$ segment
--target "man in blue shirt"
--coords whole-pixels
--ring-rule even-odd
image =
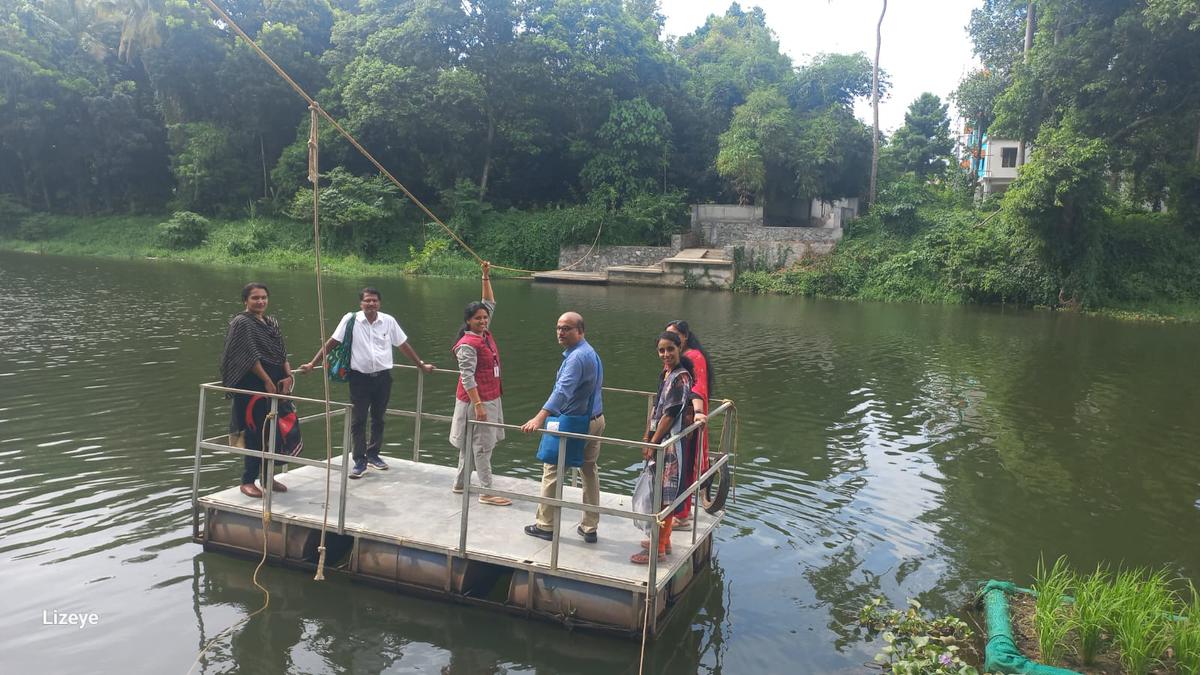
[[[589,435],[601,436],[605,427],[601,394],[603,370],[599,357],[585,338],[583,317],[577,313],[569,312],[559,317],[556,326],[557,341],[565,348],[552,393],[540,411],[520,428],[529,434],[544,426],[550,415],[567,415],[578,416],[586,414],[590,417]],[[597,463],[600,450],[600,441],[590,440],[585,443],[581,472],[583,481],[583,503],[593,505],[599,504],[599,485]],[[535,524],[524,527],[526,534],[548,540],[552,538],[557,507],[539,505]],[[584,511],[576,532],[588,543],[596,543],[599,513]],[[544,463],[541,490],[541,497],[554,498],[559,478],[556,464]]]

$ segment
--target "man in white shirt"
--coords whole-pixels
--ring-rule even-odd
[[[392,381],[390,373],[393,363],[392,347],[397,347],[414,363],[427,373],[435,370],[433,364],[422,361],[408,342],[406,334],[392,316],[379,311],[381,300],[380,292],[372,287],[365,287],[359,294],[361,311],[345,314],[334,333],[318,351],[311,361],[299,367],[302,372],[310,372],[326,351],[332,349],[344,340],[348,322],[354,320],[351,344],[350,372],[348,378],[352,407],[351,430],[354,465],[349,475],[352,479],[362,478],[368,467],[386,471],[389,467],[380,457],[385,417]],[[366,422],[369,415],[371,423],[370,442],[366,438]]]

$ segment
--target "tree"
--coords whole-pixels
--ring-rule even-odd
[[[1192,30],[1184,15],[1164,22],[1145,5],[1131,0],[1113,0],[1099,4],[1073,0],[1043,0],[1039,5],[1040,23],[1029,63],[1016,69],[1012,84],[997,101],[994,131],[1005,136],[1031,138],[1047,127],[1056,127],[1069,117],[1079,135],[1102,140],[1111,154],[1107,161],[1119,182],[1136,186],[1137,200],[1155,202],[1165,199],[1167,177],[1193,161],[1200,99],[1200,82],[1192,74],[1200,69],[1200,30]]]
[[[718,172],[728,181],[737,193],[739,204],[750,204],[765,188],[768,163],[785,166],[796,140],[795,120],[784,97],[774,88],[765,87],[751,93],[746,103],[736,108],[729,129],[720,135],[720,148],[716,163]]]
[[[1004,200],[1004,210],[1032,226],[1047,243],[1048,263],[1057,276],[1061,285],[1059,296],[1061,301],[1072,304],[1088,303],[1094,299],[1099,257],[1097,253],[1099,224],[1105,221],[1104,208],[1109,199],[1106,187],[1106,158],[1111,153],[1103,141],[1081,134],[1071,117],[1060,125],[1045,127],[1035,142],[1037,151],[1025,166]]]
[[[910,171],[923,178],[943,170],[954,146],[950,133],[950,121],[947,114],[948,107],[936,95],[926,92],[913,101],[906,112],[904,125],[895,132],[888,150],[897,161],[901,171]]]
[[[628,101],[620,101],[613,106],[608,119],[597,132],[597,141],[590,160],[585,164],[581,176],[583,186],[590,194],[598,196],[607,204],[616,206],[638,194],[653,191],[669,160],[669,141],[671,134],[671,126],[664,112],[641,97]]]
[[[879,71],[879,80],[875,81],[872,62],[861,51],[853,54],[819,54],[809,63],[798,69],[788,92],[790,104],[798,110],[813,110],[834,106],[851,107],[855,100],[872,96],[872,87],[877,86],[881,95],[886,95],[891,83],[885,71]]]
[[[967,28],[975,54],[980,60],[985,70],[1006,82],[1010,80],[1012,72],[1021,59],[1026,22],[1027,0],[984,0],[982,6],[972,10]]]
[[[692,125],[675,124],[677,130],[697,130],[695,145],[680,143],[682,161],[691,161],[704,167],[705,172],[695,178],[696,183],[718,189],[729,184],[719,172],[713,173],[719,151],[719,136],[730,128],[735,108],[746,103],[751,93],[764,87],[788,85],[792,77],[791,60],[780,51],[777,39],[766,23],[765,14],[758,7],[745,12],[735,1],[723,15],[710,15],[704,24],[691,34],[680,38],[674,50],[687,75],[686,92],[699,108],[684,114],[692,118]],[[709,198],[728,198],[710,193]]]
[[[975,146],[970,150],[972,176],[977,173],[981,159],[983,139],[994,119],[994,109],[996,101],[1008,84],[1000,77],[987,69],[973,71],[961,80],[952,97],[961,116],[971,124]]]

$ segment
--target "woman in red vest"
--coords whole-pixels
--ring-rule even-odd
[[[503,423],[502,394],[499,353],[497,346],[488,328],[496,304],[489,276],[490,264],[484,261],[482,268],[482,300],[468,304],[464,312],[464,321],[452,350],[457,359],[460,373],[450,435],[450,443],[459,450],[458,471],[453,488],[454,493],[461,493],[469,478],[465,471],[466,428],[468,419]],[[483,487],[492,487],[491,454],[496,444],[506,436],[503,428],[483,425],[474,425],[469,445],[472,449],[474,469]],[[511,505],[511,500],[501,496],[481,495],[479,499],[481,503],[499,506]]]

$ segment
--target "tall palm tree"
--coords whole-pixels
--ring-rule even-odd
[[[119,0],[113,4],[118,7],[122,22],[118,50],[118,59],[124,63],[129,64],[143,50],[160,46],[162,39],[159,29],[159,14],[152,5],[152,0]]]

